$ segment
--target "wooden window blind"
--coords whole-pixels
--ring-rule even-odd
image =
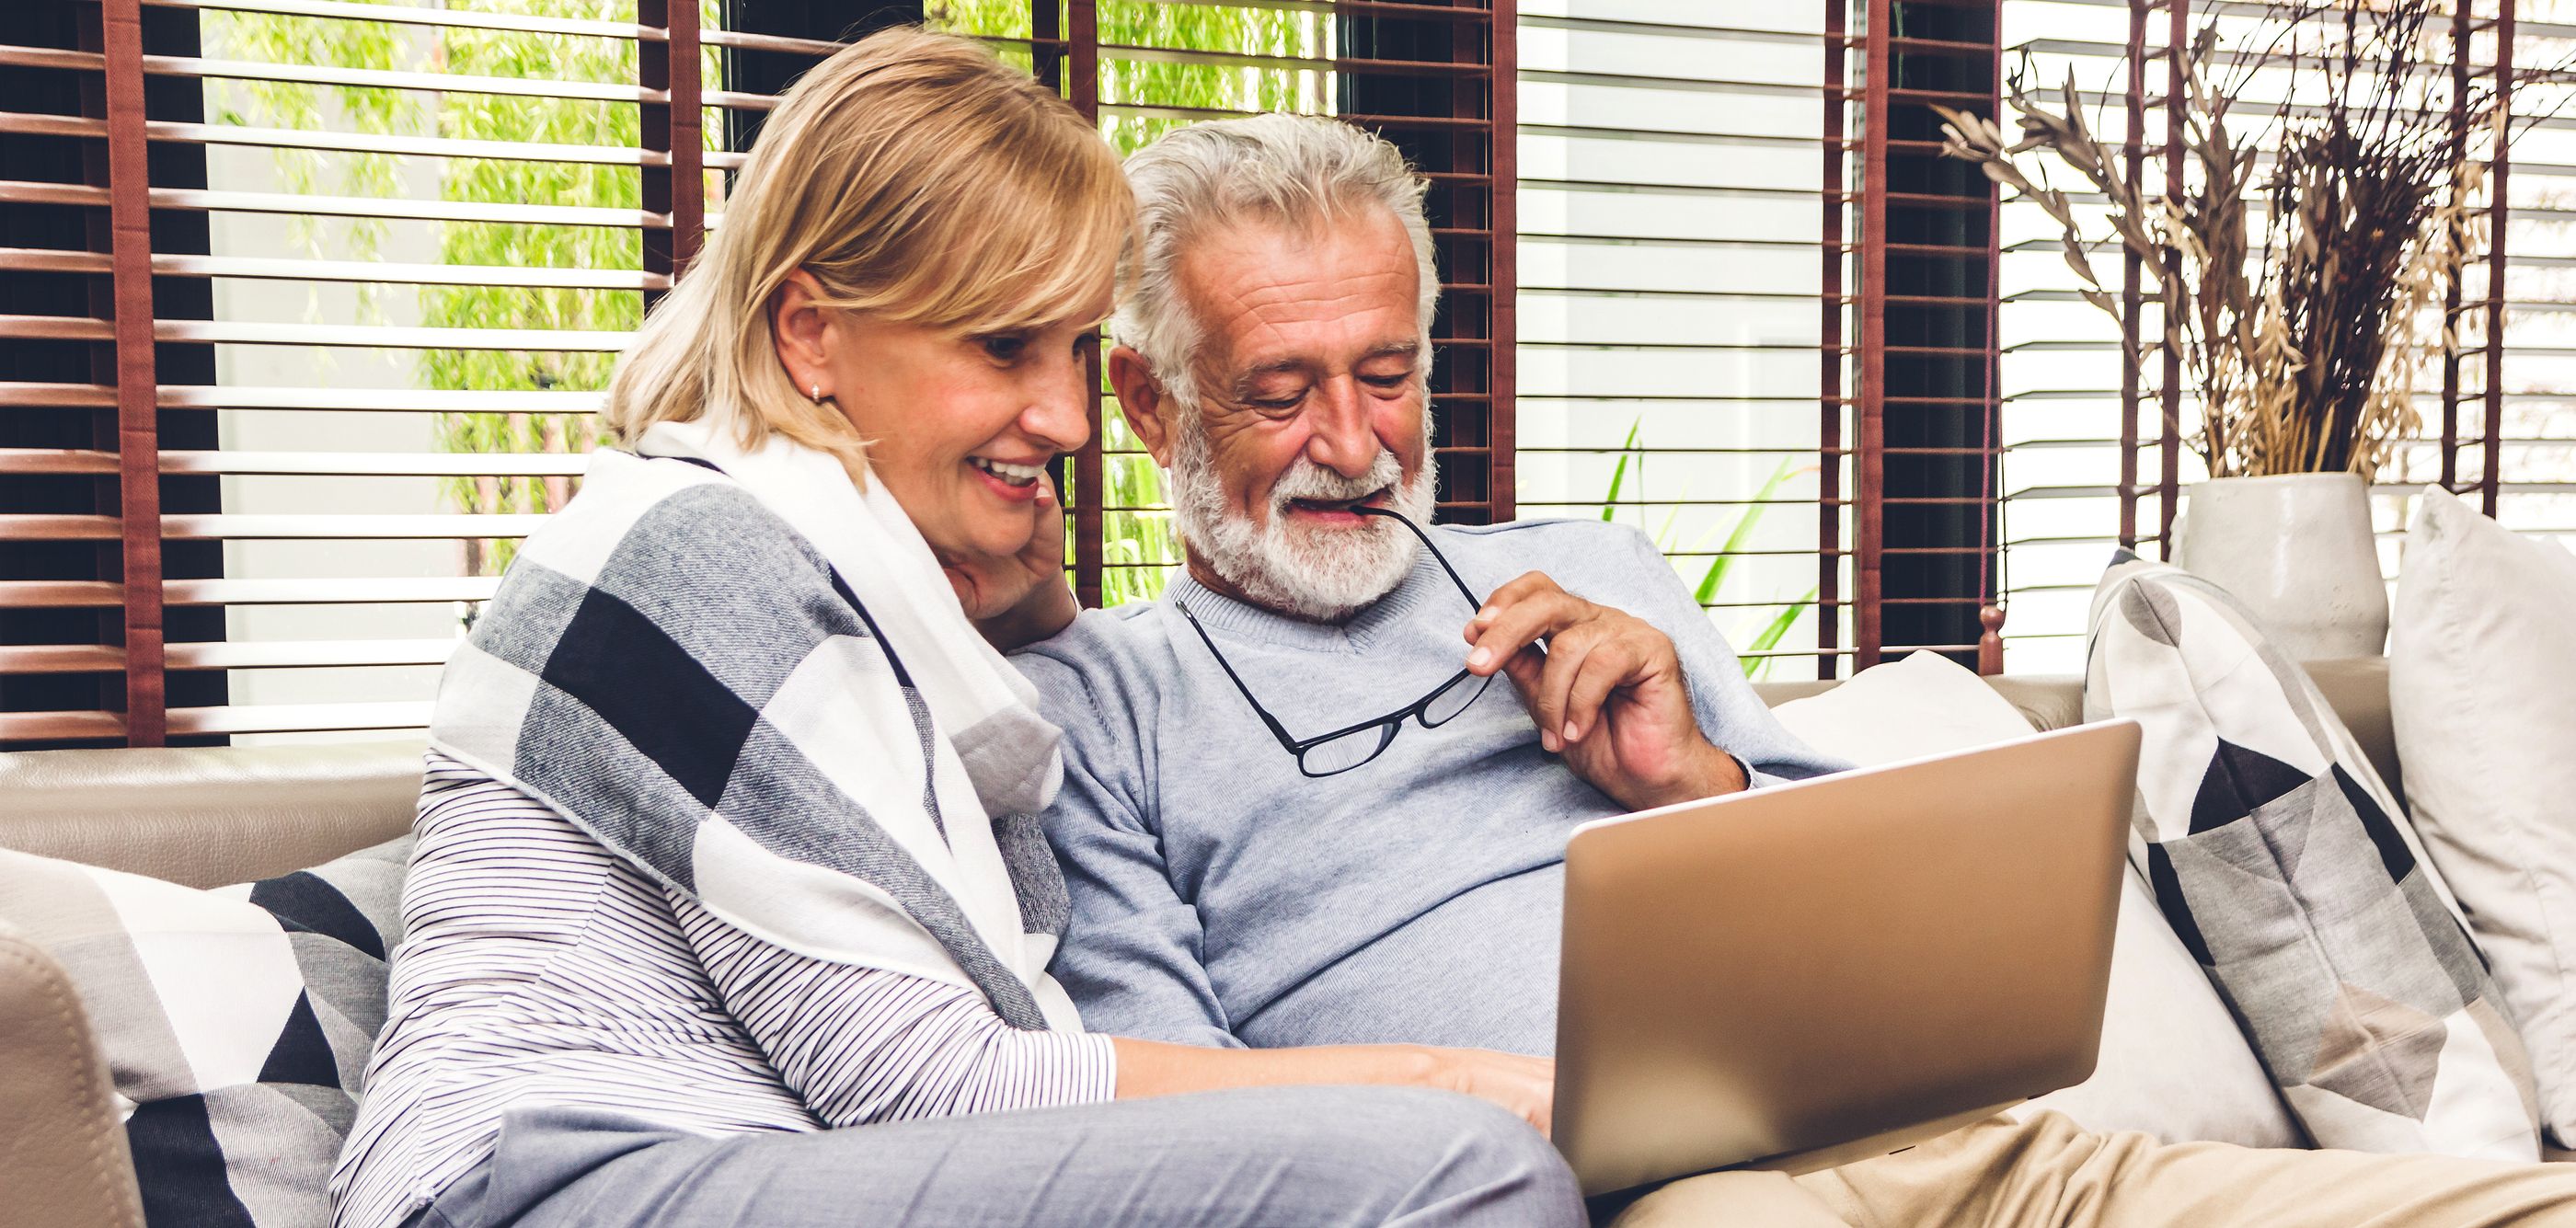
[[[792,72],[862,28],[813,29],[831,6],[768,0],[567,0],[546,15],[346,0],[101,0],[60,5],[63,20],[0,31],[0,309],[0,739],[0,746],[126,745],[421,728],[436,672],[520,539],[573,492],[610,360],[697,248],[751,134]],[[1445,286],[1433,388],[1445,518],[1476,522],[1512,516],[1515,22],[1503,6],[1359,0],[1202,6],[1071,2],[875,8],[988,38],[1129,144],[1174,123],[1270,108],[1325,112],[1388,134],[1428,173]],[[1157,486],[1112,414],[1066,475],[1077,589],[1092,603],[1146,595],[1172,556]],[[1123,516],[1130,530],[1120,553],[1103,536]],[[813,37],[765,32],[800,20]],[[192,220],[207,239],[174,243]]]
[[[1979,177],[1953,175],[1935,159],[1931,101],[1990,112],[1995,81],[1994,4],[1842,0],[1769,7],[1554,3],[1524,8],[1521,493],[1528,514],[1592,516],[1633,524],[1657,539],[1756,675],[1840,677],[1889,653],[1930,646],[1976,661],[1993,582],[1993,194]]]

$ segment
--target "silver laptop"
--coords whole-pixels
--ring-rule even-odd
[[[2126,720],[2067,729],[1959,754],[1874,768],[1584,824],[1568,843],[1553,1137],[1590,1195],[1733,1165],[1808,1171],[1902,1149],[2022,1101],[2085,1080],[2095,1066],[2135,785],[2140,729]]]

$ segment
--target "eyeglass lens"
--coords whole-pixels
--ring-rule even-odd
[[[1299,752],[1299,767],[1309,777],[1329,776],[1354,769],[1373,760],[1391,743],[1399,727],[1399,722],[1389,722],[1366,727],[1307,747]]]
[[[1492,676],[1462,674],[1444,688],[1427,699],[1420,709],[1420,718],[1425,728],[1436,728],[1465,711],[1492,681]]]

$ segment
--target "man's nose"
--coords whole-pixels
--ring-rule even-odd
[[[1310,433],[1305,450],[1307,458],[1348,478],[1360,478],[1372,471],[1382,447],[1354,380],[1344,375],[1323,381],[1314,391],[1306,411]]]

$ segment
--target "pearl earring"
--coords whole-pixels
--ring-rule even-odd
[[[809,398],[813,403],[818,404],[823,400],[823,395],[821,391],[819,383],[811,386],[809,392]]]

